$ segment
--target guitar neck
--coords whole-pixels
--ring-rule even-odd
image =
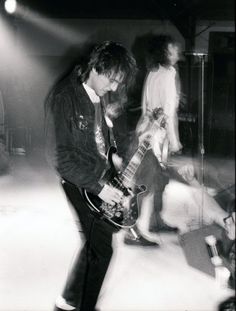
[[[141,143],[138,148],[134,155],[132,157],[129,163],[123,172],[120,177],[120,180],[129,185],[132,181],[144,157],[146,152],[149,148],[153,132],[159,128],[164,128],[165,126],[165,118],[163,113],[162,112],[162,108],[158,108],[153,110],[153,117],[151,120],[150,128],[150,132]]]
[[[129,163],[125,169],[120,177],[121,180],[128,184],[133,180],[134,176],[138,169],[144,157],[146,152],[148,149],[150,145],[151,135],[148,135],[145,139],[139,146],[137,150],[133,156],[132,157]]]

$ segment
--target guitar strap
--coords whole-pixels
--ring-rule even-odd
[[[112,146],[116,147],[117,149],[117,144],[114,136],[113,127],[113,123],[111,119],[106,115],[105,103],[103,97],[101,100],[102,109],[103,109],[104,116],[108,129],[108,133],[109,145]]]
[[[117,144],[114,136],[113,127],[109,127],[108,125],[109,137],[110,146],[113,146],[117,148]]]

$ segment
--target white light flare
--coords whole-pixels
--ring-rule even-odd
[[[43,16],[37,12],[32,11],[29,7],[21,6],[23,5],[18,5],[17,8],[17,16],[23,20],[32,24],[36,26],[43,31],[47,32],[59,39],[64,41],[67,42],[75,44],[84,42],[87,38],[86,33],[76,31],[66,24],[66,20],[62,23],[61,23],[55,19],[49,18]]]
[[[17,8],[17,4],[16,0],[6,0],[4,4],[5,9],[7,12],[7,13],[11,14],[15,13]]]

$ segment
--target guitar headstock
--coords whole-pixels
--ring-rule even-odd
[[[160,108],[155,108],[152,113],[152,114],[154,121],[157,121],[158,125],[161,127],[165,128],[166,126],[166,114],[165,116],[163,108],[159,107]]]

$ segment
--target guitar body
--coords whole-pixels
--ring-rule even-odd
[[[148,134],[146,138],[141,142],[136,152],[135,152],[126,168],[121,172],[117,172],[112,161],[112,156],[116,151],[116,147],[111,147],[108,152],[107,160],[109,168],[101,181],[104,185],[107,184],[112,186],[122,191],[123,193],[123,197],[122,202],[113,206],[103,201],[97,196],[82,189],[82,194],[86,203],[92,212],[112,224],[117,228],[130,228],[134,226],[137,220],[139,215],[138,200],[138,196],[142,193],[146,191],[146,187],[144,185],[138,186],[133,182],[135,174],[145,155],[150,145],[150,142],[152,135]],[[165,127],[165,119],[162,108],[158,108],[153,111],[151,122],[153,131],[161,127]]]
[[[102,200],[97,196],[92,193],[88,192],[84,189],[82,189],[82,194],[84,198],[86,203],[91,210],[93,212],[101,218],[103,218],[109,222],[116,227],[121,228],[130,228],[134,226],[139,216],[138,197],[140,194],[146,191],[146,187],[142,185],[143,186],[138,186],[134,184],[129,187],[124,186],[119,174],[115,168],[112,161],[112,154],[116,152],[116,148],[111,147],[108,152],[108,161],[110,165],[110,169],[106,173],[103,178],[102,181],[122,191],[124,195],[122,202],[113,206],[107,203]]]

